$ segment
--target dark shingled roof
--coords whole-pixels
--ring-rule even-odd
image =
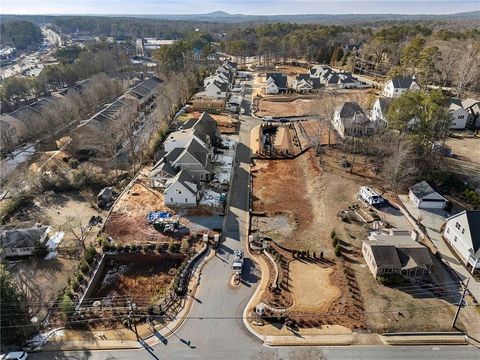
[[[394,245],[383,245],[371,244],[371,248],[373,256],[378,267],[383,267],[400,268],[402,264],[401,263]]]
[[[154,76],[141,82],[132,88],[128,93],[138,98],[139,99],[150,96],[154,91],[163,81],[158,78]]]
[[[274,80],[274,81],[277,87],[281,89],[286,89],[287,87],[287,76],[281,73],[267,73],[266,76],[267,81],[270,77]]]
[[[363,110],[358,103],[354,102],[345,102],[339,107],[340,115],[341,118],[346,118],[353,117],[355,113],[359,113],[364,114]]]
[[[402,269],[406,269],[418,267],[422,267],[426,265],[432,265],[433,263],[432,259],[428,250],[426,247],[414,245],[415,246],[400,246],[396,247],[399,258],[402,265]]]
[[[381,110],[383,115],[387,115],[386,114],[388,111],[388,109],[393,100],[394,99],[389,98],[385,98],[382,97],[378,98]]]
[[[422,181],[418,183],[409,188],[418,199],[421,199],[432,194],[437,193],[426,181]]]
[[[408,89],[415,80],[413,78],[409,77],[399,77],[391,79],[393,84],[394,88],[403,88]]]
[[[467,220],[469,225],[471,237],[472,239],[473,249],[475,253],[480,249],[480,210],[474,210],[476,211],[471,210],[473,211],[466,211]]]
[[[190,119],[181,126],[180,129],[185,130],[192,128],[196,123],[199,120],[195,119]]]
[[[19,248],[34,247],[36,242],[40,241],[40,240],[47,230],[48,229],[47,225],[42,227],[38,227],[25,229],[19,229],[7,230],[3,232],[0,236],[0,248]]]
[[[175,162],[182,153],[183,153],[184,149],[185,148],[175,148],[172,150],[165,156],[168,162]]]

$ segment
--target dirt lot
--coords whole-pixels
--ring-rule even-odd
[[[146,222],[146,216],[149,211],[174,211],[163,204],[164,199],[162,191],[151,189],[148,185],[148,175],[150,171],[150,167],[145,167],[141,172],[133,186],[117,201],[105,226],[104,231],[118,243],[124,244],[160,241],[170,241],[169,237],[163,235]]]
[[[322,175],[318,159],[311,149],[296,158],[289,160],[256,160],[256,166],[252,169],[254,176],[253,191],[254,199],[253,208],[255,212],[265,212],[274,216],[258,218],[261,223],[280,214],[287,229],[279,225],[283,222],[278,223],[275,230],[267,230],[264,234],[271,237],[280,244],[289,248],[316,251],[323,251],[326,257],[334,257],[329,234],[338,225],[336,213],[354,200],[354,195],[359,185],[347,178],[333,179],[327,174]],[[327,183],[330,191],[324,191]],[[286,232],[291,234],[285,238]]]
[[[254,173],[254,210],[258,216],[253,216],[252,229],[259,227],[262,233],[283,246],[295,249],[308,249],[316,252],[318,258],[319,251],[323,251],[328,262],[318,265],[318,261],[302,263],[295,261],[290,263],[289,278],[291,295],[294,304],[288,311],[291,317],[307,327],[322,324],[336,324],[351,328],[365,325],[369,330],[377,332],[390,331],[431,330],[446,330],[450,327],[454,309],[451,298],[441,299],[427,291],[420,291],[418,286],[407,283],[396,288],[381,285],[373,278],[362,256],[361,245],[367,234],[367,226],[357,221],[342,222],[337,216],[337,212],[345,209],[356,202],[355,195],[360,185],[369,185],[378,189],[385,189],[384,184],[374,176],[366,161],[360,158],[355,168],[355,174],[351,174],[339,165],[344,156],[340,151],[332,149],[323,154],[321,161],[310,151],[292,160],[257,160]],[[339,238],[342,251],[341,257],[335,257],[329,234],[334,228]],[[435,260],[433,271],[436,278],[441,278],[447,271]],[[305,322],[303,315],[316,308],[313,324]],[[465,322],[461,317],[458,326],[462,328]]]
[[[288,95],[275,95],[269,96],[260,100],[257,116],[271,116],[275,117],[290,116],[297,116],[318,115],[322,117],[331,112],[331,108],[339,105],[347,101],[356,101],[363,107],[368,109],[371,105],[371,101],[370,90],[341,90],[333,91],[327,90],[315,94],[301,95],[296,94]]]
[[[445,144],[451,148],[455,157],[448,159],[451,170],[456,173],[467,178],[470,181],[480,190],[480,137],[472,138],[466,138],[449,138]]]
[[[317,264],[298,261],[292,261],[290,264],[290,273],[293,281],[291,285],[292,289],[293,303],[290,309],[292,311],[311,312],[318,313],[327,312],[330,308],[335,300],[339,298],[341,294],[341,290],[336,286],[332,284],[330,277],[333,271],[333,267],[323,267]],[[307,286],[304,284],[310,284]]]
[[[178,259],[163,260],[155,263],[117,263],[113,266],[108,268],[107,272],[99,288],[92,297],[97,298],[121,299],[123,303],[126,298],[130,299],[140,306],[147,305],[161,299],[166,294],[175,274],[175,270],[180,264],[183,258],[179,257]]]

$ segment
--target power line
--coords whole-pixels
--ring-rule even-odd
[[[227,316],[223,317],[219,316],[209,316],[205,317],[199,316],[188,316],[182,317],[159,315],[151,315],[152,318],[159,319],[167,319],[196,320],[241,320],[245,319],[247,320],[255,317],[245,317],[241,316],[237,317],[233,316]],[[93,318],[94,319],[76,320],[71,320],[65,323],[65,325],[76,323],[92,322],[109,319],[123,318],[127,315],[114,315],[116,316]],[[358,312],[343,312],[327,312],[316,314],[310,314],[313,316],[326,316],[349,315],[358,314]],[[362,311],[363,314],[388,313],[395,313],[401,310],[410,310],[407,308],[397,308],[393,310]],[[415,310],[433,309],[453,307],[458,306],[453,304],[448,304],[446,305],[429,306],[421,307],[416,307]],[[23,327],[29,327],[38,326],[35,324],[25,324],[21,325],[3,326],[1,329]],[[470,305],[463,306],[465,307],[477,306],[474,304]],[[145,314],[140,316],[146,316]]]

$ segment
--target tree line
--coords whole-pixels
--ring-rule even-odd
[[[68,61],[64,61],[54,65],[47,65],[40,73],[37,77],[28,77],[14,76],[7,78],[1,82],[0,95],[2,108],[2,112],[9,112],[13,111],[23,104],[62,88],[74,86],[79,80],[87,79],[95,74],[101,73],[105,73],[111,76],[115,76],[123,72],[127,72],[131,70],[131,66],[129,60],[129,55],[121,44],[104,42],[102,43],[89,45],[86,49],[78,52],[78,56],[72,64]]]
[[[2,21],[0,28],[0,35],[1,47],[7,47],[9,46],[14,47],[20,50],[35,49],[39,47],[43,40],[43,36],[39,26],[29,21],[18,21],[4,22]]]

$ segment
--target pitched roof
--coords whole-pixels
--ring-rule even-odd
[[[275,72],[277,73],[267,73],[266,75],[266,79],[272,78],[278,88],[287,88],[287,76],[281,73]]]
[[[168,184],[165,190],[165,192],[169,190],[168,189],[173,183],[177,182],[181,183],[185,188],[193,194],[196,195],[198,190],[194,188],[195,184],[194,180],[186,170],[181,170],[175,177],[169,180],[168,180],[167,184]]]
[[[398,256],[395,246],[387,244],[377,244],[370,242],[368,242],[371,248],[372,254],[378,267],[400,268],[402,264]]]
[[[158,78],[154,76],[142,81],[136,85],[130,90],[127,93],[139,99],[150,96],[155,90],[163,81]]]
[[[462,101],[462,104],[465,109],[467,109],[476,105],[477,104],[479,104],[480,107],[480,101],[475,99],[469,98],[467,99]]]
[[[434,194],[442,196],[438,192],[433,189],[426,181],[422,181],[410,187],[409,189],[418,199],[422,199],[430,195]]]
[[[177,175],[179,171],[171,166],[169,162],[162,158],[162,159],[157,162],[154,166],[149,176],[152,177],[161,172],[164,172],[169,175],[173,177]]]
[[[209,86],[211,86],[213,84],[219,89],[224,92],[226,92],[228,89],[228,84],[224,82],[218,81],[220,80],[215,79]]]
[[[175,148],[166,154],[165,158],[166,158],[168,162],[173,163],[176,161],[183,152],[184,150],[184,148]]]
[[[416,80],[411,77],[395,77],[397,78],[392,78],[391,80],[394,88],[399,88],[406,89],[410,88],[410,87],[414,81]]]
[[[36,242],[40,241],[49,228],[48,226],[41,226],[43,227],[38,227],[22,229],[17,229],[7,230],[0,234],[0,248],[19,248],[34,247]]]
[[[388,111],[388,109],[393,100],[394,99],[390,98],[379,97],[378,100],[382,112],[385,116]]]
[[[338,110],[341,118],[347,118],[352,117],[356,114],[354,113],[359,113],[364,114],[363,110],[358,103],[354,102],[345,102],[337,108],[337,112]]]
[[[474,210],[476,211],[470,210],[472,211],[466,211],[466,215],[469,226],[472,242],[473,249],[475,253],[480,249],[480,210]]]
[[[432,265],[433,261],[427,248],[421,245],[414,244],[410,246],[397,246],[396,248],[400,261],[402,265],[402,269],[408,269],[418,267],[423,267],[426,265]]]

